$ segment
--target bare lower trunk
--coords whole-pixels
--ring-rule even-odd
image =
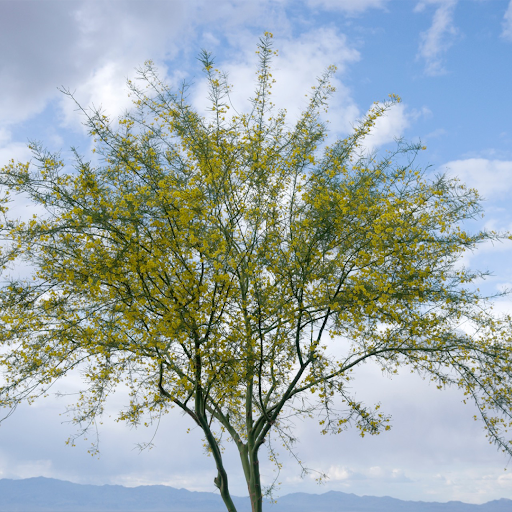
[[[218,473],[214,479],[214,483],[219,490],[228,512],[237,512],[236,508],[231,498],[228,483],[228,477],[224,467],[220,450],[216,441],[208,427],[204,430],[215,461]]]
[[[218,465],[217,467],[218,471],[218,475],[214,480],[215,485],[219,488],[221,496],[227,508],[228,512],[237,512],[234,504],[232,501],[229,491],[228,484],[228,480],[226,472],[223,467],[219,469]]]
[[[254,451],[250,458],[252,473],[249,486],[249,489],[251,501],[252,512],[262,512],[262,496],[259,463],[257,451]]]
[[[214,479],[214,483],[220,491],[221,496],[227,508],[227,512],[237,512],[236,508],[231,498],[229,490],[227,473],[226,472],[223,464],[221,452],[218,444],[211,430],[206,416],[204,413],[204,400],[200,387],[196,393],[195,402],[195,409],[198,423],[201,427],[206,437],[206,439],[211,449],[216,465],[218,473]]]
[[[262,512],[262,496],[259,463],[257,452],[257,450],[249,450],[248,445],[241,445],[239,448],[240,455],[249,493],[251,504],[251,512]]]

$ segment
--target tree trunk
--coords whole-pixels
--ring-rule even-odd
[[[257,453],[257,449],[253,448],[251,451],[247,445],[240,443],[238,447],[243,468],[248,488],[249,495],[251,503],[251,512],[262,512],[262,497],[260,477],[259,462]]]
[[[221,452],[218,444],[211,430],[204,412],[204,397],[203,397],[201,388],[199,385],[195,397],[195,410],[198,424],[199,424],[205,434],[208,443],[211,449],[216,465],[218,473],[214,479],[214,483],[220,491],[221,496],[227,508],[227,512],[237,512],[236,508],[230,496],[228,484],[228,477],[223,464]]]
[[[214,480],[214,484],[219,488],[221,496],[227,508],[228,512],[237,512],[236,508],[231,498],[229,491],[227,474],[223,467],[219,468],[218,466],[218,475]]]
[[[262,512],[262,496],[259,463],[257,450],[253,450],[249,455],[250,459],[251,476],[250,474],[249,490],[251,501],[252,512]]]
[[[215,461],[218,473],[214,479],[214,483],[219,490],[228,512],[237,512],[236,508],[231,498],[228,485],[228,477],[224,467],[220,450],[218,445],[207,423],[202,421],[203,417],[199,420],[204,423],[203,430],[205,433]]]

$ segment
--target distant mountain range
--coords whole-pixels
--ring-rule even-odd
[[[19,480],[0,479],[0,512],[227,512],[219,494],[205,492],[193,492],[161,485],[142,486],[131,488],[115,485],[83,485],[49,478],[39,477]],[[263,508],[264,512],[512,512],[512,500],[502,499],[493,501],[480,505],[474,505],[453,501],[447,503],[404,501],[388,497],[359,496],[340,492],[331,491],[323,494],[294,493],[280,497],[277,504],[270,504],[266,499]],[[251,508],[248,497],[233,497],[238,512],[250,512]]]

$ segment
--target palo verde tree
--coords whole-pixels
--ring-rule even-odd
[[[354,424],[363,436],[389,429],[387,415],[356,400],[348,387],[352,370],[369,359],[393,375],[402,365],[436,382],[438,386],[456,385],[478,406],[490,440],[512,455],[512,442],[505,437],[512,420],[512,351],[510,319],[492,316],[489,302],[472,283],[485,274],[464,268],[458,263],[464,252],[506,236],[491,232],[466,233],[463,223],[481,214],[478,193],[443,175],[431,177],[415,167],[414,158],[422,147],[398,142],[397,149],[381,158],[363,153],[360,145],[379,117],[400,98],[375,104],[347,138],[328,145],[320,114],[333,90],[330,84],[331,67],[319,80],[297,122],[290,128],[284,110],[276,110],[270,101],[272,38],[267,33],[258,46],[260,63],[250,112],[231,115],[227,76],[215,69],[209,53],[201,56],[209,86],[211,114],[201,117],[187,102],[186,85],[175,93],[159,79],[150,62],[139,72],[146,89],[129,82],[135,107],[115,122],[97,110],[83,110],[99,159],[95,165],[77,154],[73,170],[37,143],[31,143],[32,163],[10,163],[0,171],[3,188],[3,267],[9,269],[21,261],[32,274],[26,279],[7,276],[0,294],[1,404],[11,412],[22,400],[32,401],[76,367],[83,370],[84,387],[71,412],[82,433],[102,414],[104,402],[119,384],[131,387],[131,401],[118,418],[136,425],[178,406],[201,429],[218,471],[214,481],[229,512],[235,512],[223,463],[222,434],[237,447],[254,512],[263,511],[258,450],[275,434],[289,447],[292,415],[318,415],[322,433],[337,433]],[[7,218],[7,202],[16,193],[25,193],[45,213],[26,221]],[[332,407],[338,396],[345,403],[342,412]],[[267,442],[270,459],[276,454]]]

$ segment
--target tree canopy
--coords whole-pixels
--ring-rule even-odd
[[[0,292],[0,365],[2,372],[0,404],[10,412],[23,400],[33,401],[74,368],[83,368],[84,388],[71,412],[82,434],[101,416],[106,399],[120,384],[131,387],[131,401],[118,417],[133,425],[149,422],[176,406],[201,428],[217,469],[216,484],[229,512],[235,512],[222,459],[223,434],[237,445],[254,512],[262,512],[262,497],[258,453],[265,440],[276,434],[290,447],[293,415],[317,415],[322,433],[339,433],[352,425],[364,436],[389,429],[389,416],[354,399],[351,371],[370,359],[391,375],[404,366],[436,382],[438,386],[456,385],[478,406],[490,440],[512,455],[512,443],[505,435],[512,421],[512,351],[510,318],[493,316],[489,300],[473,284],[486,273],[461,267],[460,256],[487,241],[503,239],[509,235],[482,231],[468,233],[463,226],[482,213],[478,193],[455,180],[416,168],[415,157],[424,146],[397,141],[396,150],[381,157],[363,152],[361,145],[378,118],[401,99],[396,96],[375,105],[346,138],[327,143],[328,128],[320,115],[334,89],[330,84],[333,67],[318,79],[297,122],[291,126],[270,100],[273,81],[270,64],[275,53],[269,33],[258,44],[260,62],[250,111],[238,114],[230,103],[228,77],[216,69],[210,53],[202,52],[201,59],[209,86],[210,114],[202,116],[190,105],[186,85],[174,92],[159,78],[151,61],[138,71],[145,88],[129,81],[135,107],[117,120],[95,110],[82,109],[97,155],[94,163],[77,153],[72,169],[37,142],[32,142],[33,160],[28,163],[12,162],[1,169],[4,285]],[[9,218],[9,198],[21,192],[45,212],[28,220]],[[26,264],[30,276],[21,279],[8,272]],[[266,444],[268,455],[278,465],[271,443]],[[339,411],[332,406],[340,397],[346,409]],[[332,346],[343,356],[332,356]]]

